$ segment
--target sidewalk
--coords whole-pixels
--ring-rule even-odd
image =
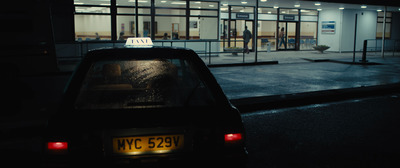
[[[353,59],[352,53],[332,53],[320,54],[313,51],[288,52],[276,52],[266,56],[278,60],[279,64],[272,65],[243,66],[210,68],[229,99],[237,99],[251,97],[292,94],[325,90],[352,88],[367,86],[372,86],[396,83],[400,82],[400,56],[386,56],[384,59],[379,56],[368,56],[367,61],[380,64],[376,65],[357,65],[351,64]],[[356,58],[356,62],[361,59],[361,52]],[[310,60],[321,60],[324,62],[310,62]],[[332,60],[332,62],[325,60]]]
[[[309,62],[304,59],[318,60],[325,60],[327,59],[352,62],[353,60],[353,53],[351,52],[340,53],[334,52],[325,52],[321,54],[317,51],[274,51],[272,52],[258,52],[257,57],[257,62],[267,62],[276,61],[280,64],[293,63],[304,63]],[[207,64],[212,65],[226,64],[230,64],[243,63],[243,53],[238,53],[237,57],[230,53],[221,53],[217,55],[214,54],[210,57],[207,55],[201,55],[202,60]],[[250,54],[244,54],[244,63],[255,63],[255,53],[251,52]],[[378,58],[378,59],[382,58],[379,52],[367,52],[367,60],[374,59]],[[396,57],[400,56],[400,53],[395,53],[394,57],[392,52],[388,53],[385,53],[385,58]],[[362,59],[362,52],[356,52],[355,57],[355,61],[358,62]],[[211,64],[210,63],[210,59],[211,57]]]

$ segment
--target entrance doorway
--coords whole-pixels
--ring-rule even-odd
[[[243,34],[244,29],[245,31],[245,26],[247,26],[248,30],[252,33],[252,37],[253,36],[248,45],[249,50],[253,52],[254,47],[252,42],[254,38],[254,21],[252,20],[231,20],[230,23],[230,27],[228,24],[229,20],[225,19],[223,21],[223,29],[224,27],[223,34],[223,46],[224,48],[229,47],[238,47],[240,48],[244,47]]]
[[[296,50],[298,45],[297,42],[297,22],[279,22],[278,27],[278,31],[277,42],[278,40],[277,50]]]

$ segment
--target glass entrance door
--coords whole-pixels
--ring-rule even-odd
[[[229,24],[229,20],[223,20],[223,46],[224,48],[229,47],[236,47],[236,41],[237,37],[236,28],[236,20],[231,20],[230,25],[227,24]]]
[[[224,20],[223,39],[224,47],[236,47],[240,48],[244,47],[243,33],[245,29],[246,25],[247,27],[247,28],[251,33],[254,36],[253,27],[254,29],[254,21],[248,20],[231,20],[230,25],[230,30],[228,25],[229,21],[228,20]],[[249,50],[253,52],[253,44],[252,40],[254,37],[253,36],[252,38],[248,45]]]
[[[296,28],[297,26],[297,22],[279,22],[279,31],[277,39],[278,43],[277,48],[279,50],[295,50],[298,45],[296,44],[297,40],[296,38],[297,36]]]

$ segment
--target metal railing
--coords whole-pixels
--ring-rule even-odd
[[[195,51],[202,59],[207,65],[214,64],[218,64],[243,63],[247,61],[256,62],[255,58],[250,58],[244,54],[242,50],[240,51],[236,51],[226,50],[223,46],[224,41],[216,40],[154,40],[153,42],[154,46],[181,47],[185,48],[189,48]],[[126,41],[78,41],[80,42],[64,43],[57,43],[56,46],[57,61],[76,61],[81,59],[91,50],[102,48],[123,48]],[[216,59],[221,55],[226,55],[228,54],[232,55],[231,60],[227,59],[223,60],[219,58],[220,59]]]
[[[399,56],[400,54],[400,39],[385,39],[384,47],[383,47],[385,57],[386,55]],[[367,39],[366,54],[368,55],[372,55],[376,56],[381,55],[382,49],[382,39]]]

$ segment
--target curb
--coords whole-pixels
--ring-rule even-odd
[[[339,63],[343,64],[356,65],[383,65],[382,63],[370,62],[355,62],[343,61],[328,59],[317,59],[301,58],[304,60],[312,62],[328,62]]]
[[[393,83],[395,84],[390,84],[375,86],[367,86],[351,88],[342,89],[338,89],[319,91],[300,93],[269,96],[251,97],[250,98],[232,99],[229,101],[238,108],[241,113],[245,113],[252,112],[258,110],[264,110],[282,108],[308,105],[313,104],[324,103],[349,99],[381,95],[396,93],[400,93],[400,83]]]
[[[212,64],[206,65],[211,68],[214,67],[226,67],[241,66],[250,66],[261,65],[265,65],[278,64],[278,61],[266,61],[262,62],[257,62],[245,63],[241,63],[225,64]]]
[[[360,62],[362,61],[358,62],[352,62],[342,61],[334,60],[330,60],[330,62],[339,63],[345,64],[356,65],[383,65],[382,63],[370,62]]]

